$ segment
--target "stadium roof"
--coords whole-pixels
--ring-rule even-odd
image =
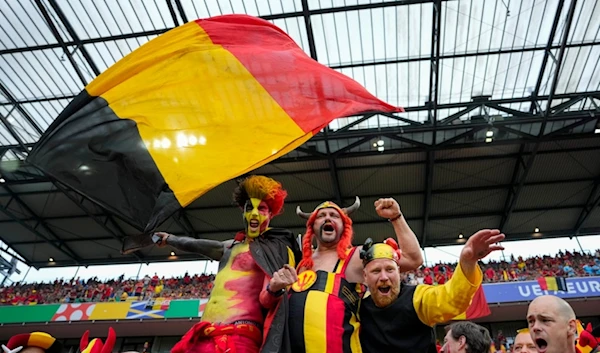
[[[148,249],[129,256],[120,255],[121,238],[138,231],[61,184],[45,177],[24,162],[30,148],[64,107],[93,78],[134,49],[171,28],[194,19],[232,13],[245,13],[262,17],[284,29],[311,57],[357,80],[379,98],[406,108],[406,113],[342,117],[298,149],[256,171],[279,179],[289,191],[287,212],[275,219],[273,225],[303,232],[303,222],[292,212],[297,204],[309,211],[326,198],[348,205],[357,194],[364,204],[354,217],[357,244],[369,236],[381,239],[392,234],[391,226],[377,217],[371,205],[379,197],[395,196],[423,246],[458,244],[478,228],[500,227],[510,240],[594,234],[600,233],[600,128],[597,115],[600,111],[600,5],[595,1],[543,1],[475,0],[445,1],[329,1],[307,0],[265,1],[117,0],[91,1],[26,0],[0,3],[0,149],[2,157],[0,187],[0,239],[14,249],[25,262],[36,267],[162,261],[169,261],[169,249]],[[165,223],[161,229],[182,235],[229,239],[241,226],[239,211],[231,205],[232,180],[209,192]],[[197,256],[177,254],[177,259],[191,259]]]

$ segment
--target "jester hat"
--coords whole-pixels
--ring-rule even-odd
[[[112,327],[109,327],[107,339],[104,343],[100,339],[96,338],[89,341],[89,329],[84,333],[80,341],[80,349],[81,353],[111,353],[115,344],[116,338],[115,332]]]
[[[360,257],[363,262],[363,266],[365,266],[370,262],[377,259],[390,259],[399,264],[401,257],[401,251],[396,241],[392,238],[388,238],[382,243],[374,243],[372,239],[368,238],[365,242],[360,252]]]
[[[31,333],[19,334],[10,338],[5,347],[3,344],[2,348],[5,353],[16,353],[27,347],[37,347],[43,349],[47,353],[61,353],[62,349],[62,344],[49,334],[44,332],[33,332]]]

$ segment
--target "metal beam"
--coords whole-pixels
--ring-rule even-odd
[[[600,188],[600,175],[594,182],[592,190],[589,195],[587,200],[574,226],[574,235],[578,236],[582,226],[592,213],[592,212],[600,203],[600,194],[596,197]]]
[[[331,152],[329,144],[329,140],[325,141],[328,158],[329,173],[330,174],[335,200],[336,203],[342,207],[343,195],[342,197],[341,189],[339,181],[338,172],[335,157],[335,155]],[[328,125],[325,129],[325,133],[327,136],[327,130],[329,129]]]
[[[12,126],[8,121],[4,114],[0,113],[0,119],[2,123],[8,131],[9,133],[15,140],[24,151],[28,151],[26,146],[20,137],[16,132]]]
[[[115,239],[122,243],[123,238],[127,236],[122,229],[118,228],[119,233],[116,233],[114,230],[107,226],[107,222],[112,218],[108,213],[104,213],[105,220],[100,220],[101,217],[92,213],[88,209],[83,206],[83,202],[85,198],[77,193],[81,197],[80,201],[74,196],[69,193],[69,187],[62,185],[59,181],[54,181],[53,184],[59,190],[90,218]],[[132,254],[139,262],[143,262],[143,255],[138,250]]]
[[[67,31],[81,52],[84,58],[96,76],[100,75],[100,71],[87,50],[82,43],[79,37],[69,21],[56,1],[57,0],[48,0],[51,6],[57,15]]]
[[[498,217],[502,215],[502,211],[488,211],[484,212],[469,213],[454,215],[430,215],[429,221],[444,221],[460,219],[467,219],[487,217]],[[528,208],[519,210],[515,210],[515,213],[526,213],[552,211],[558,211],[580,209],[585,205],[562,205],[543,208]],[[64,243],[73,243],[89,241],[94,241],[113,240],[112,236],[95,236],[93,237],[68,239],[64,239]],[[230,228],[226,229],[220,229],[217,231],[209,232],[212,236],[225,235],[233,237],[233,235],[239,231],[239,228]],[[355,222],[353,226],[364,225],[382,224],[382,219],[375,217],[368,220]],[[279,226],[288,229],[301,228],[306,226],[299,220],[281,225]],[[16,242],[7,243],[8,246],[19,246],[45,243],[42,241],[18,241]],[[424,221],[423,217],[406,217],[407,221],[411,222],[416,221]],[[186,235],[185,231],[179,232],[171,232],[171,234],[178,235]],[[148,257],[143,260],[147,261]],[[317,201],[321,202],[322,200]]]
[[[171,0],[165,0],[171,16],[175,27],[179,26],[179,22],[176,14],[172,3]]]
[[[544,50],[544,56],[542,60],[542,63],[535,87],[531,95],[531,103],[529,111],[531,113],[533,113],[536,106],[535,102],[538,98],[538,96],[542,83],[543,78],[549,58],[551,53],[551,49],[558,26],[564,4],[564,0],[560,0],[558,4],[549,36],[546,46]]]
[[[180,0],[175,0],[175,3],[181,18],[183,23],[184,24],[188,22],[188,19],[184,9],[182,5]]]
[[[437,127],[438,123],[437,118],[437,108],[439,85],[439,60],[441,20],[441,0],[436,0],[432,7],[431,53],[430,64],[429,97],[429,106],[428,121],[432,128],[432,133],[431,146],[437,145]],[[425,244],[426,242],[429,223],[431,198],[433,183],[433,177],[435,161],[435,152],[428,150],[426,160],[425,183],[423,210],[423,219],[421,239],[421,244]]]
[[[80,79],[84,86],[88,83],[85,77],[78,66],[71,54],[68,47],[63,40],[48,12],[43,4],[41,0],[35,0],[36,5],[40,11],[53,35],[57,41],[73,67],[77,75]]]
[[[467,187],[431,190],[431,195],[437,195],[472,192],[499,190],[518,186],[514,184],[498,184],[496,185],[488,185],[473,187]],[[595,180],[591,178],[579,178],[574,179],[542,181],[526,183],[525,186],[559,185],[563,184],[591,182]],[[190,211],[215,210],[227,210],[232,208],[231,204],[223,204],[225,205],[202,206],[192,207],[188,206],[185,210]],[[72,216],[55,216],[45,217],[46,220],[63,220],[87,218],[87,215],[74,215]],[[304,204],[318,203],[322,201],[322,197],[318,199],[294,199],[286,201],[287,203]],[[396,193],[390,196],[398,197],[422,195],[424,191],[412,191]],[[361,195],[361,198],[376,198],[385,197],[388,194],[374,193]],[[379,168],[388,166],[411,165],[408,163],[399,163],[369,166],[373,168]],[[345,196],[343,201],[351,202],[354,198]],[[11,223],[14,221],[8,220],[0,220],[0,224],[5,223]],[[36,221],[32,218],[24,218],[23,221]],[[103,217],[105,214],[94,214],[98,217]],[[32,193],[21,193],[24,195],[32,195]],[[357,169],[355,168],[343,168],[347,170]],[[0,196],[11,196],[6,194],[0,194]],[[441,159],[434,162],[440,164]],[[422,164],[422,162],[411,164]],[[327,169],[322,171],[328,171]]]
[[[33,128],[37,132],[41,135],[43,131],[37,123],[25,110],[21,105],[21,102],[17,101],[8,89],[4,85],[0,80],[0,90],[7,99],[8,101],[7,105],[11,105],[15,106],[17,110],[26,119]]]
[[[13,220],[44,241],[41,243],[46,243],[53,247],[60,252],[78,264],[82,259],[76,254],[53,232],[36,216],[32,212],[28,211],[33,217],[33,220],[37,221],[37,224],[42,226],[55,240],[53,240],[36,230],[37,226],[33,227],[18,217],[10,211],[9,211],[7,207],[0,207],[0,211]],[[18,197],[12,197],[16,200],[18,200],[22,203]],[[10,190],[7,186],[3,185],[6,190]],[[24,259],[28,258],[19,253]],[[5,242],[8,246],[12,246],[9,243]],[[34,261],[29,260],[29,264]],[[59,245],[56,244],[57,241]]]
[[[425,175],[425,185],[423,207],[423,219],[421,239],[420,243],[422,247],[423,247],[427,240],[427,235],[430,218],[430,206],[431,202],[433,179],[434,159],[435,157],[434,152],[427,152],[427,159]]]
[[[499,229],[503,230],[507,223],[516,205],[528,175],[534,162],[541,143],[540,138],[545,135],[545,128],[552,110],[550,105],[553,99],[556,89],[561,70],[562,63],[564,56],[566,43],[568,38],[576,5],[577,0],[572,0],[567,15],[566,24],[564,30],[556,65],[556,69],[552,78],[551,88],[548,97],[548,104],[545,110],[537,141],[531,153],[521,174],[519,182],[516,191],[507,197],[510,201],[507,210],[505,207],[505,213],[502,218]],[[549,40],[550,43],[554,40],[552,35]],[[515,168],[515,173],[518,173],[518,167]],[[558,11],[556,16],[560,16],[560,11]],[[562,5],[559,4],[559,8],[562,9]]]

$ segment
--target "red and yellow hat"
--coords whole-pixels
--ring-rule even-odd
[[[6,346],[10,351],[10,352],[14,352],[15,350],[20,351],[18,348],[34,347],[42,348],[47,353],[61,353],[62,349],[62,344],[49,334],[44,332],[31,332],[33,333],[19,334],[14,336],[10,338]]]

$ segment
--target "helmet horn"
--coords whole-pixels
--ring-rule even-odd
[[[343,209],[344,213],[345,213],[348,215],[352,214],[354,212],[359,209],[360,205],[360,200],[358,196],[356,196],[354,204],[348,207],[344,208]]]
[[[300,217],[304,219],[309,219],[311,215],[310,213],[303,212],[300,207],[301,206],[297,206],[296,210],[296,214]]]

